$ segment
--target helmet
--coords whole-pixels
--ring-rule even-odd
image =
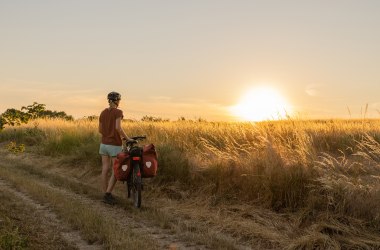
[[[121,95],[119,93],[115,92],[110,92],[107,97],[107,99],[110,101],[114,101],[112,102],[116,101],[121,100]]]

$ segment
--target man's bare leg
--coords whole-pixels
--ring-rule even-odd
[[[108,174],[110,169],[111,157],[104,155],[102,155],[102,189],[104,193],[107,192],[108,184]]]
[[[114,173],[112,167],[111,168],[111,176],[109,180],[106,192],[109,193],[111,193],[115,185],[117,180],[116,179],[114,175]],[[112,157],[111,166],[113,166],[115,158],[116,157]]]

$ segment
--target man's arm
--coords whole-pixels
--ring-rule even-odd
[[[102,124],[99,120],[99,125],[98,130],[101,135],[102,133]]]
[[[121,118],[122,117],[116,119],[116,129],[121,137],[127,139],[125,140],[129,140],[129,138],[123,130],[121,126]]]

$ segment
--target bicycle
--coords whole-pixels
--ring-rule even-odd
[[[133,202],[135,207],[140,208],[141,204],[142,197],[141,196],[141,192],[143,188],[142,177],[141,170],[142,172],[142,160],[143,148],[140,146],[138,146],[138,142],[146,139],[146,136],[135,136],[130,138],[133,139],[126,142],[126,151],[130,154],[130,159],[131,170],[128,177],[126,184],[128,196],[129,199],[132,195]]]

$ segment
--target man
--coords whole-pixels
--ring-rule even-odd
[[[114,160],[118,153],[122,151],[122,140],[129,140],[129,138],[126,134],[121,127],[121,121],[123,117],[123,112],[118,107],[121,99],[121,95],[116,92],[110,92],[107,97],[109,105],[109,107],[103,110],[100,115],[99,120],[99,132],[102,136],[101,141],[99,152],[102,158],[102,187],[104,194],[103,200],[105,203],[113,205],[115,202],[115,200],[111,193],[116,183],[116,180],[112,168]],[[111,176],[108,181],[108,174],[111,169]]]

